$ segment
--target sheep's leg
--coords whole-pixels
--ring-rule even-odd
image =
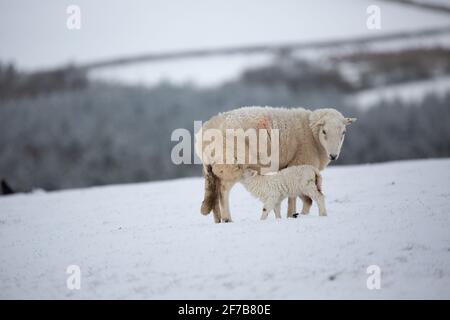
[[[220,223],[221,221],[220,198],[221,199],[220,191],[221,179],[217,179],[216,184],[214,187],[214,190],[209,191],[211,192],[215,192],[219,193],[215,195],[214,194],[215,202],[212,208],[214,221],[216,223]]]
[[[221,206],[220,210],[222,222],[232,222],[231,216],[229,208],[229,194],[231,189],[234,184],[234,182],[229,182],[231,181],[224,182],[222,179],[220,189],[220,202]]]
[[[274,209],[276,218],[279,219],[281,218],[281,202],[280,202],[278,203],[277,203]]]
[[[294,217],[294,215],[296,212],[296,197],[289,197],[288,200],[288,206],[287,217]]]
[[[320,192],[316,200],[319,208],[319,215],[322,216],[326,216],[327,214],[325,204],[324,197]]]
[[[213,212],[214,222],[216,223],[220,223],[221,221],[221,215],[219,199],[218,198],[213,208]]]
[[[327,214],[326,210],[325,205],[324,197],[322,193],[318,191],[317,191],[310,197],[313,198],[315,202],[316,201],[317,204],[319,209],[319,216],[326,216]]]
[[[300,199],[302,200],[303,206],[301,214],[305,215],[309,214],[311,206],[312,206],[312,199],[309,197],[304,195],[300,195]]]

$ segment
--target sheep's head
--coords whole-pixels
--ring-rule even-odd
[[[313,111],[310,115],[310,125],[315,137],[320,143],[324,149],[330,160],[337,160],[345,137],[346,130],[346,126],[356,121],[356,118],[345,118],[341,113],[334,109],[320,109]]]

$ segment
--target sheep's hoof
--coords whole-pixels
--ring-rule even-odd
[[[291,216],[294,218],[298,218],[299,214],[297,213],[295,213]]]
[[[221,220],[225,223],[229,223],[232,222],[231,218],[225,218]]]

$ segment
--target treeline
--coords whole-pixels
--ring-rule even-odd
[[[318,61],[309,61],[296,58],[289,58],[266,65],[247,70],[242,75],[242,79],[245,83],[268,86],[283,85],[294,91],[331,92],[342,94],[351,94],[363,90],[403,83],[426,80],[450,74],[450,50],[445,48],[420,48],[386,52],[358,52],[341,55],[335,54]]]
[[[264,66],[260,66],[244,71],[239,81],[246,85],[267,86],[271,87],[282,86],[292,91],[310,92],[313,96],[312,101],[324,94],[328,97],[337,93],[343,95],[387,85],[430,79],[450,74],[450,49],[438,47],[417,48],[386,52],[372,51],[352,51],[342,54],[332,51],[327,55],[317,60],[308,60],[289,55],[285,55]],[[19,71],[13,64],[0,63],[0,101],[26,97],[33,97],[54,92],[86,88],[90,85],[86,72],[73,65],[68,65],[64,68],[39,72],[27,72]]]
[[[67,68],[58,70],[42,72],[26,72],[20,71],[12,64],[8,64],[0,63],[0,102],[25,97],[34,97],[40,95],[44,95],[52,92],[56,92],[71,89],[77,89],[87,87],[89,83],[88,78],[86,73],[72,66],[67,66]]]
[[[311,108],[327,106],[335,107],[348,116],[357,116],[358,120],[349,131],[339,163],[344,164],[375,162],[391,160],[450,156],[450,94],[440,98],[429,96],[416,105],[406,105],[400,101],[382,104],[365,112],[345,105],[342,95],[329,90],[323,93],[298,90],[291,90],[288,86],[275,84],[268,86],[237,81],[214,88],[202,89],[190,86],[178,86],[164,84],[151,88],[94,83],[87,87],[75,90],[67,90],[34,97],[0,101],[0,178],[6,179],[12,187],[21,190],[43,188],[48,190],[106,184],[168,179],[202,174],[199,165],[173,165],[169,154],[175,143],[170,141],[172,131],[177,128],[186,128],[193,132],[193,120],[205,120],[217,113],[245,105],[298,106]]]

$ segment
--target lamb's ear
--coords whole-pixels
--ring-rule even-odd
[[[346,125],[348,125],[356,121],[358,119],[356,118],[345,118],[344,123]]]
[[[317,128],[324,125],[325,124],[325,120],[323,119],[322,114],[319,110],[316,110],[311,113],[309,117],[309,123],[310,127],[313,131]]]

